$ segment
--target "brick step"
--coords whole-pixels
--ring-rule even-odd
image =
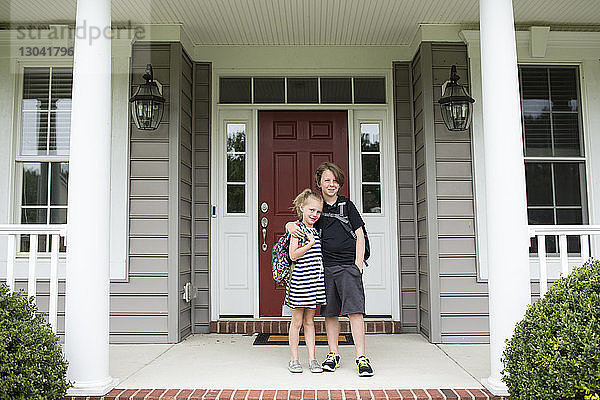
[[[402,389],[360,390],[271,390],[195,389],[115,389],[103,397],[66,397],[66,400],[189,400],[404,400],[408,399],[415,400],[500,400],[509,398],[495,396],[485,389]]]
[[[245,320],[241,319],[223,319],[210,322],[210,333],[235,333],[242,334],[267,333],[288,334],[289,320],[279,319],[276,320],[252,319]],[[365,329],[366,333],[394,334],[402,332],[401,321],[394,321],[387,319],[385,320],[365,320]],[[315,319],[315,329],[317,334],[325,334],[325,324],[323,319]],[[351,333],[349,321],[346,319],[340,319],[340,333]]]

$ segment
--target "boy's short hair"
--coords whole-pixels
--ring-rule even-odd
[[[320,188],[320,183],[322,175],[324,171],[328,170],[332,172],[337,182],[339,183],[340,187],[342,187],[345,181],[345,176],[343,170],[339,166],[334,163],[328,162],[324,162],[318,166],[315,172],[315,176],[314,176],[316,187]]]

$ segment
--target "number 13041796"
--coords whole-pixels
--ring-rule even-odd
[[[54,47],[50,46],[44,47],[39,47],[35,46],[33,47],[27,46],[25,47],[19,47],[19,51],[21,56],[35,56],[33,57],[42,56],[54,57],[61,56],[73,56],[74,52],[74,47]]]

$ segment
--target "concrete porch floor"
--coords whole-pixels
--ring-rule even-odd
[[[307,355],[305,346],[300,348],[300,360],[306,370],[301,374],[292,374],[287,371],[289,351],[287,346],[253,346],[254,336],[227,334],[193,335],[180,343],[171,345],[110,345],[111,376],[119,379],[118,388],[129,389],[159,388],[278,389],[369,389],[404,388],[482,388],[480,379],[489,376],[489,346],[465,344],[459,345],[434,345],[418,334],[366,335],[367,352],[375,371],[375,376],[368,378],[357,377],[353,346],[340,346],[342,361],[340,369],[333,373],[312,374],[307,369]],[[327,352],[327,346],[317,346],[317,358],[321,361]]]

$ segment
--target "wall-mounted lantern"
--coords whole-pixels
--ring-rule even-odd
[[[147,81],[140,85],[134,95],[130,99],[132,116],[138,129],[143,130],[154,130],[158,128],[163,115],[165,99],[162,95],[162,85],[153,79],[152,64],[147,64],[143,78]]]
[[[464,87],[458,83],[459,77],[456,72],[456,65],[452,65],[451,70],[450,80],[444,83],[442,87],[442,97],[437,101],[440,105],[443,120],[448,130],[453,131],[463,131],[469,128],[472,115],[472,104],[475,100],[469,96]]]

